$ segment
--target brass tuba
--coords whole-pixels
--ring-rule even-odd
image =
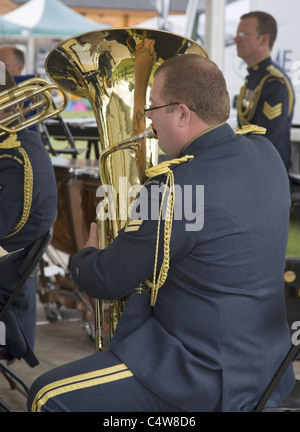
[[[128,219],[128,209],[133,199],[128,193],[131,186],[142,185],[145,169],[157,164],[158,158],[157,141],[152,139],[154,135],[148,120],[144,115],[143,109],[148,100],[154,72],[161,63],[171,57],[188,53],[194,53],[207,57],[206,53],[201,46],[191,40],[169,32],[137,28],[114,28],[82,34],[68,39],[58,44],[48,55],[45,65],[47,74],[58,87],[76,96],[88,99],[96,118],[100,139],[100,154],[99,169],[102,187],[112,186],[106,190],[107,195],[100,204],[101,217],[97,216],[99,229],[99,248],[105,248],[112,241]],[[103,306],[96,301],[95,305],[96,319],[96,351],[103,349],[102,333],[103,321]],[[118,301],[110,303],[111,327],[111,335],[124,305]],[[105,217],[108,206],[110,208],[109,217]],[[111,188],[114,196],[110,195]]]

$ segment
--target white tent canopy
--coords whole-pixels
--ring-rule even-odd
[[[8,21],[3,18],[3,16],[0,16],[0,37],[7,36],[8,36],[22,35],[23,30],[23,26],[19,26],[19,25]]]
[[[58,0],[30,0],[30,1],[16,9],[2,16],[3,20],[22,27],[27,31],[29,35],[37,37],[47,37],[64,38],[90,31],[97,30],[107,27],[105,25],[89,20],[65,5]]]
[[[7,38],[11,39],[14,37],[15,44],[26,43],[26,73],[31,74],[40,73],[38,63],[43,63],[43,59],[37,60],[38,46],[45,45],[47,41],[55,41],[68,38],[79,34],[102,29],[109,27],[86,18],[65,5],[59,0],[30,0],[22,6],[2,16],[3,26],[2,39]],[[49,42],[46,49],[50,48],[51,42]],[[1,20],[0,22],[0,32],[1,30]]]

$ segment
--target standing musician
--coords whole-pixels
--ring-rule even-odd
[[[138,197],[130,219],[112,243],[104,250],[98,250],[97,227],[93,222],[86,247],[75,255],[71,262],[71,271],[75,281],[89,296],[104,299],[119,299],[131,293],[125,310],[118,324],[109,349],[52,370],[38,378],[31,387],[27,409],[34,411],[95,411],[99,412],[176,411],[252,411],[291,345],[283,295],[283,279],[289,223],[289,182],[282,160],[272,144],[260,134],[264,130],[254,126],[235,134],[227,122],[230,110],[229,96],[223,74],[211,60],[195,54],[186,54],[167,59],[157,69],[151,91],[151,105],[144,110],[157,134],[160,148],[173,159],[145,171],[149,178]],[[289,394],[295,383],[293,370],[290,366],[270,400],[270,405],[276,406]],[[149,293],[139,293],[133,290],[146,281]],[[163,199],[157,195],[158,188],[162,188]],[[167,209],[161,216],[156,209]],[[159,198],[163,205],[156,205]]]
[[[0,311],[21,278],[17,270],[24,260],[31,245],[50,230],[55,220],[57,209],[57,189],[55,176],[49,155],[38,135],[32,131],[25,130],[8,136],[0,137],[0,245],[6,252],[12,252],[23,248],[22,252],[14,256],[13,260],[0,262]],[[29,278],[13,303],[1,319],[4,323],[6,328],[6,343],[9,359],[19,359],[24,358],[31,367],[36,366],[38,361],[34,353],[34,346],[36,323],[36,287],[35,278]],[[13,79],[6,69],[6,85],[0,85],[0,92],[14,86]]]
[[[272,61],[270,54],[277,35],[277,24],[274,18],[267,13],[259,11],[255,11],[243,15],[239,24],[235,40],[237,47],[238,56],[242,58],[248,66],[248,75],[239,95],[237,103],[238,124],[240,126],[252,123],[267,128],[266,135],[277,149],[283,160],[287,170],[289,169],[291,148],[290,137],[290,132],[294,106],[294,93],[291,82],[283,70]]]

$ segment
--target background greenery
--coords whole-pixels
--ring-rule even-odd
[[[290,221],[289,239],[288,244],[287,253],[287,257],[300,257],[300,214],[291,214]]]

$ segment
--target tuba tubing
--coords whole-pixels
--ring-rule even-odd
[[[146,138],[150,139],[154,138],[157,139],[156,135],[151,124],[145,131],[138,134],[133,137],[126,140],[120,142],[110,147],[105,150],[100,154],[99,165],[100,176],[102,180],[106,185],[106,177],[105,172],[106,160],[108,156],[117,151],[124,150],[133,150],[138,153],[141,146],[140,141]]]
[[[157,138],[155,133],[151,124],[145,131],[140,133],[129,139],[120,142],[106,149],[100,154],[99,165],[99,171],[102,182],[102,184],[107,184],[107,178],[106,174],[107,170],[106,163],[107,158],[116,151],[132,150],[135,152],[137,159],[139,153],[142,140],[146,138],[150,139]],[[94,299],[95,309],[95,351],[100,353],[104,348],[104,343],[103,338],[104,328],[103,324],[104,320],[104,305],[102,299]],[[111,319],[110,326],[110,338],[112,338],[116,325],[125,307],[125,300],[121,301],[116,301],[110,302]],[[105,229],[99,220],[96,218],[98,226],[98,232],[102,232]],[[114,238],[117,234],[118,226],[115,226],[110,228],[114,230],[113,235]],[[139,286],[135,291],[142,292],[141,288]],[[99,247],[101,248],[103,243],[100,240]],[[114,213],[116,213],[118,209],[114,209]]]

